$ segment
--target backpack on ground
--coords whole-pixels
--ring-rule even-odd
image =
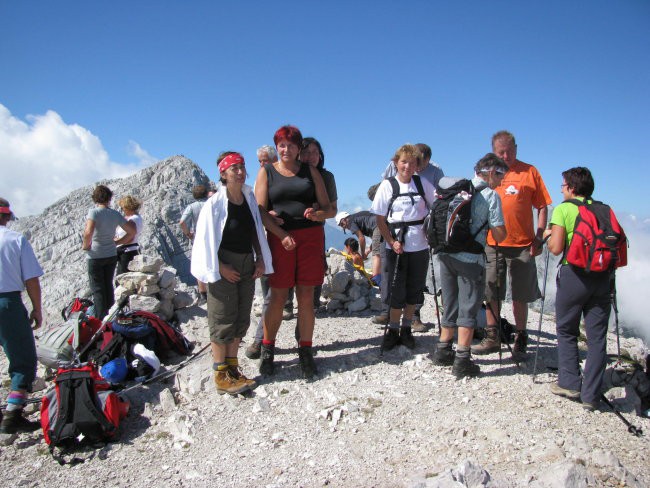
[[[180,330],[162,319],[154,313],[141,310],[133,310],[119,316],[119,320],[124,320],[125,318],[142,319],[146,319],[155,332],[156,341],[154,351],[158,357],[163,358],[171,352],[182,355],[186,355],[190,353],[193,346],[187,339]]]
[[[40,334],[35,341],[38,361],[47,367],[54,369],[58,368],[59,364],[66,363],[72,360],[74,350],[88,343],[96,331],[100,328],[102,324],[100,320],[94,317],[85,315],[82,311],[76,311],[68,314],[68,319],[63,323],[48,328]],[[75,341],[75,333],[79,332],[78,337]]]
[[[393,213],[392,208],[396,198],[404,196],[409,197],[412,205],[415,205],[415,201],[414,197],[418,195],[426,202],[425,194],[420,177],[417,175],[413,175],[412,178],[418,192],[412,192],[400,193],[400,186],[395,176],[391,177],[387,179],[391,185],[392,193],[389,203],[386,218],[390,217]],[[409,226],[420,225],[424,223],[424,219],[416,221],[392,222],[387,222],[387,225],[393,236],[393,238],[398,238],[397,234],[400,233],[402,237]]]
[[[584,202],[571,198],[567,201],[578,206],[579,214],[575,222],[573,237],[565,254],[566,261],[575,268],[587,272],[610,272],[616,269],[627,265],[627,238],[614,213],[609,206],[598,201]]]
[[[128,413],[128,403],[121,399],[115,392],[110,390],[108,382],[101,377],[92,362],[78,365],[70,365],[59,368],[54,382],[55,386],[43,398],[40,411],[43,434],[53,456],[55,448],[59,447],[67,450],[82,445],[95,445],[117,439],[120,422]],[[62,458],[54,456],[63,465]]]
[[[90,299],[75,297],[69,304],[62,309],[61,314],[64,321],[67,321],[71,314],[75,312],[82,312],[86,313],[92,307],[94,307],[94,303]],[[90,311],[94,312],[94,308]]]
[[[475,254],[480,254],[484,252],[484,247],[474,239],[487,225],[487,220],[475,233],[471,232],[472,217],[471,212],[471,202],[477,190],[469,179],[461,179],[448,188],[437,190],[436,198],[426,219],[424,228],[428,243],[434,253],[445,252],[450,253],[467,252]]]

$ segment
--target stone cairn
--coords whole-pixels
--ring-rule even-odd
[[[128,305],[131,310],[142,310],[156,314],[166,321],[173,320],[176,310],[185,308],[195,303],[197,299],[196,293],[193,289],[185,291],[177,288],[178,283],[176,275],[176,269],[170,266],[164,266],[164,262],[160,257],[141,255],[135,257],[128,265],[129,272],[117,276],[116,280],[119,285],[115,290],[115,299],[117,304],[127,296],[129,300]]]
[[[327,253],[327,261],[328,265],[325,280],[322,289],[321,298],[326,301],[325,309],[329,314],[358,313],[366,310],[381,311],[381,301],[378,288],[371,285],[366,277],[358,270],[335,248],[330,248]]]

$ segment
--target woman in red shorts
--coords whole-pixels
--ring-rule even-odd
[[[316,168],[301,164],[298,158],[303,138],[298,128],[286,125],[280,128],[273,137],[279,157],[277,162],[263,166],[258,174],[255,186],[255,193],[258,204],[275,215],[282,228],[290,233],[296,244],[295,250],[286,251],[277,237],[268,232],[268,240],[273,262],[274,273],[269,276],[270,302],[264,317],[264,337],[262,342],[260,371],[261,375],[272,375],[274,371],[274,349],[276,336],[281,323],[283,306],[287,299],[288,289],[295,286],[298,304],[299,344],[299,357],[302,373],[305,378],[312,378],[317,372],[312,350],[312,340],[314,327],[313,292],[314,287],[323,283],[324,271],[323,226],[319,224],[326,218],[330,209],[330,204],[322,177]],[[314,202],[318,202],[319,210],[314,209]]]

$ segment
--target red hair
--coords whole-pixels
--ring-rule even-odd
[[[276,132],[274,136],[274,144],[277,146],[280,141],[286,140],[300,147],[301,147],[303,138],[301,132],[297,127],[289,125],[285,125],[280,128]]]

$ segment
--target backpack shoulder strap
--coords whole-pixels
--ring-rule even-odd
[[[396,177],[392,176],[392,177],[388,178],[388,180],[391,186],[392,192],[392,193],[387,212],[386,217],[390,216],[392,213],[392,207],[395,200],[399,194],[400,189]]]
[[[413,175],[413,180],[417,189],[418,194],[426,201],[423,187],[420,176],[418,175]]]

